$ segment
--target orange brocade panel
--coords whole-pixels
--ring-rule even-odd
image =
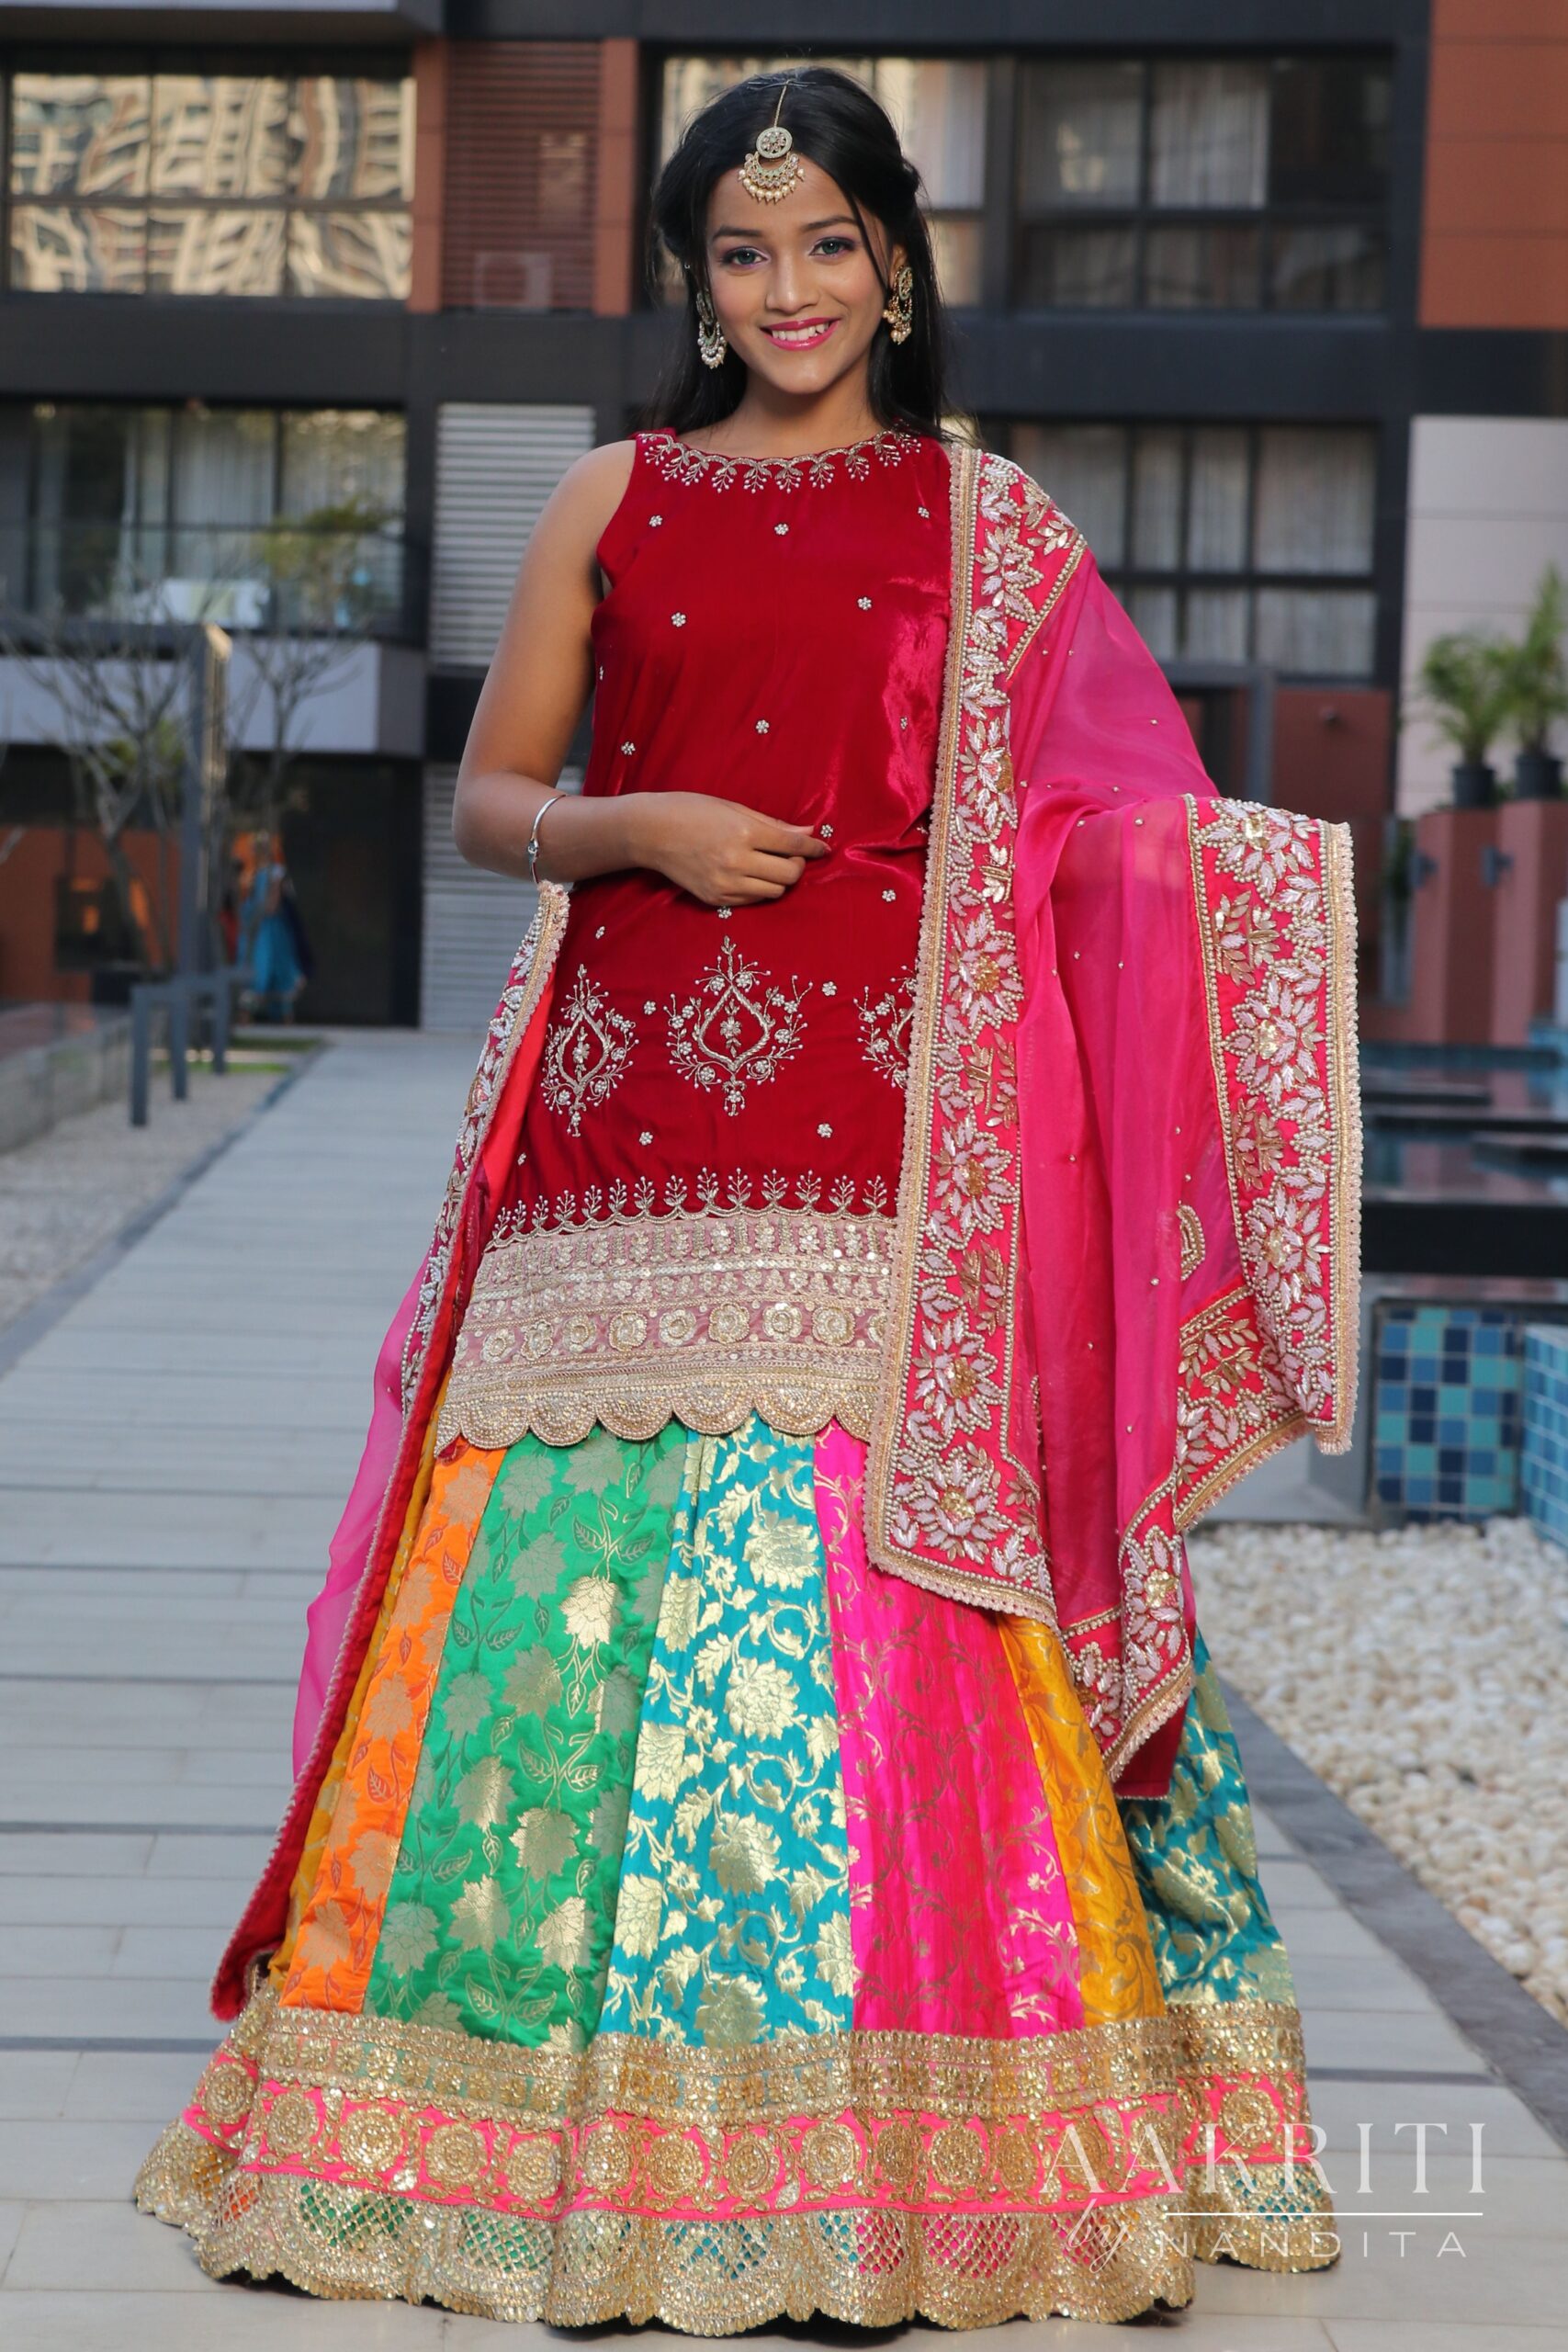
[[[457,41],[450,45],[443,243],[443,301],[447,308],[592,309],[600,45],[594,41]]]
[[[462,1446],[437,1462],[413,1549],[379,1643],[311,1894],[304,1905],[281,1998],[284,2005],[355,2013],[363,2002],[451,1616],[501,1456]]]

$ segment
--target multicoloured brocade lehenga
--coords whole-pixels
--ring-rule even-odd
[[[648,435],[605,539],[591,791],[705,788],[815,825],[832,853],[776,905],[714,910],[637,872],[574,890],[527,1099],[398,1522],[401,1530],[297,1849],[285,1928],[237,2024],[141,2172],[141,2202],[191,2230],[211,2273],[279,2274],[321,2296],[399,2296],[506,2319],[648,2319],[712,2334],[815,2311],[882,2325],[920,2312],[956,2326],[1057,2312],[1110,2320],[1190,2299],[1193,2256],[1301,2269],[1333,2259],[1331,2216],[1304,2150],[1305,2089],[1289,1964],[1260,1888],[1240,1760],[1201,1642],[1166,1795],[1119,1799],[1067,1649],[1042,1612],[981,1607],[867,1562],[864,1485],[884,1343],[928,842],[952,619],[948,451],[896,434],[807,462],[734,464]]]

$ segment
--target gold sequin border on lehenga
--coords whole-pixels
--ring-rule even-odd
[[[578,2324],[656,2318],[693,2333],[726,2333],[785,2313],[890,2325],[919,2312],[953,2326],[1059,2312],[1108,2321],[1190,2298],[1190,2257],[1206,2247],[1281,2269],[1320,2266],[1336,2251],[1322,2191],[1292,2158],[1304,2103],[1294,2010],[1257,2002],[1088,2029],[1032,2046],[899,2033],[825,2035],[718,2051],[605,2036],[585,2054],[477,2044],[460,2035],[377,2019],[280,2012],[264,1992],[210,2064],[191,2106],[154,2148],[137,2184],[139,2203],[193,2232],[210,2273],[280,2274],[326,2297],[399,2296],[499,2318]]]
[[[556,1445],[578,1442],[596,1422],[626,1439],[649,1439],[671,1419],[711,1435],[736,1430],[754,1412],[786,1435],[813,1435],[833,1419],[859,1438],[868,1431],[881,1368],[893,1219],[877,1214],[716,1207],[700,1212],[601,1219],[499,1237],[485,1254],[458,1339],[438,1429],[439,1447],[459,1435],[483,1449],[509,1446],[528,1431]]]

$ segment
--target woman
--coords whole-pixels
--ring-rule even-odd
[[[281,844],[264,832],[253,839],[254,874],[243,904],[237,960],[250,969],[250,991],[256,1019],[286,1023],[292,1018],[295,1002],[309,976],[303,933],[288,873],[281,857]]]
[[[1331,828],[1215,800],[1168,689],[1069,523],[1018,469],[943,438],[937,297],[915,179],[880,108],[849,79],[820,69],[748,82],[696,119],[657,189],[657,228],[685,276],[687,343],[657,430],[594,452],[570,474],[536,532],[466,752],[455,822],[468,857],[545,886],[480,1063],[434,1245],[382,1355],[378,1419],[310,1629],[292,1810],[214,1991],[237,2027],[142,2172],[141,2201],[195,2232],[207,2268],[564,2324],[657,2316],[691,2332],[729,2332],[782,2312],[968,2324],[1057,2311],[1110,2320],[1190,2299],[1193,2256],[1307,2268],[1336,2251],[1310,2143],[1289,1966],[1259,1890],[1238,1758],[1197,1634],[1179,1531],[1240,1471],[1303,1428],[1339,1443],[1350,1413],[1355,1140],[1344,853]],[[589,693],[594,743],[581,798],[552,789]]]

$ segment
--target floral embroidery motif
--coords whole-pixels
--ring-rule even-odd
[[[694,993],[682,1000],[671,999],[667,1007],[671,1059],[674,1068],[702,1091],[721,1088],[726,1113],[734,1116],[743,1109],[748,1089],[772,1081],[782,1065],[799,1052],[806,1023],[799,1007],[811,984],[794,978],[788,991],[770,984],[767,972],[727,938],[714,964],[698,976]]]
[[[1180,1279],[1185,1282],[1203,1261],[1206,1252],[1206,1243],[1201,1223],[1197,1212],[1190,1204],[1183,1203],[1178,1206],[1177,1214],[1179,1237],[1179,1269]]]
[[[1271,808],[1222,801],[1190,805],[1189,831],[1207,990],[1211,1046],[1238,1246],[1262,1329],[1286,1388],[1325,1451],[1347,1444],[1354,1407],[1356,1232],[1359,1187],[1357,1080],[1341,1002],[1354,982],[1353,915],[1342,829]]]
[[[888,1082],[902,1091],[907,1085],[915,979],[912,965],[896,976],[879,997],[874,998],[869,987],[856,1001],[861,1033],[861,1049],[865,1061]]]
[[[953,751],[938,781],[918,991],[911,994],[908,1088],[912,1096],[893,1323],[897,1353],[868,1480],[868,1527],[873,1558],[955,1597],[1052,1616],[1036,1482],[1038,1448],[1011,1422],[1019,1180],[1014,1028],[1022,1000],[1010,899],[1016,805],[1008,743],[1006,680],[1021,646],[1053,607],[1083,553],[1083,537],[1015,465],[962,451],[953,463],[953,501],[963,539],[973,503],[979,507],[978,560],[963,583],[947,688]]]
[[[571,1135],[579,1135],[584,1111],[604,1103],[625,1073],[636,1035],[635,1022],[615,1011],[605,995],[580,967],[571,989],[555,1016],[544,1051],[539,1080],[542,1097],[550,1109],[565,1118]]]
[[[722,492],[737,485],[751,492],[772,488],[789,492],[807,487],[827,487],[840,471],[853,481],[870,479],[875,464],[896,466],[919,447],[919,436],[894,431],[880,432],[844,447],[785,458],[746,458],[695,448],[665,430],[643,435],[643,442],[660,476],[684,485],[705,481]],[[774,526],[781,535],[788,526]]]
[[[1179,1524],[1190,1525],[1214,1499],[1276,1444],[1301,1433],[1304,1424],[1270,1341],[1259,1327],[1257,1306],[1244,1285],[1237,1285],[1185,1324],[1181,1332],[1178,1395],[1177,1462]]]
[[[484,1256],[458,1339],[436,1439],[443,1447],[457,1433],[487,1449],[513,1443],[528,1430],[556,1444],[574,1443],[598,1421],[625,1438],[649,1437],[673,1418],[713,1434],[734,1430],[754,1411],[780,1431],[807,1436],[836,1419],[854,1434],[865,1434],[876,1396],[889,1278],[891,1219],[884,1215],[714,1206],[691,1214],[617,1215],[552,1227],[497,1232]]]

